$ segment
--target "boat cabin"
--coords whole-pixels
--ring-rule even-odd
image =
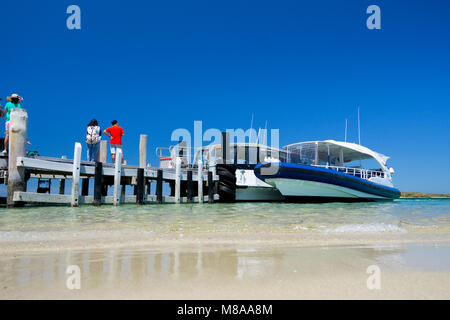
[[[313,141],[297,143],[286,146],[283,149],[285,154],[284,158],[285,162],[304,165],[322,167],[353,175],[368,180],[375,180],[379,183],[390,184],[393,169],[387,167],[386,161],[390,158],[382,154],[376,152],[358,144],[331,140]],[[363,163],[370,165],[372,168],[363,167]]]

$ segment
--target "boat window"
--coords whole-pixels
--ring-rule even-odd
[[[381,170],[381,168],[379,164],[373,159],[364,159],[362,160],[356,160],[345,163],[345,166],[348,167],[360,168],[374,170]]]
[[[301,143],[303,144],[298,144],[286,147],[285,149],[286,153],[286,161],[290,163],[309,165],[313,165],[315,163],[317,146],[315,143]]]

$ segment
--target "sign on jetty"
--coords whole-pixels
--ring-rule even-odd
[[[84,204],[92,204],[96,205],[107,204],[119,205],[125,203],[149,204],[174,203],[214,202],[219,199],[217,192],[218,177],[214,166],[200,161],[194,165],[183,166],[181,157],[175,158],[175,168],[159,168],[147,166],[147,135],[140,135],[139,160],[139,166],[122,165],[122,153],[118,151],[114,164],[106,163],[107,153],[107,142],[102,140],[100,148],[100,162],[81,161],[82,145],[77,142],[74,147],[73,159],[45,157],[26,157],[27,127],[28,117],[26,109],[13,109],[11,113],[9,139],[9,155],[0,155],[0,181],[7,185],[8,189],[6,202],[8,207],[18,207],[28,203],[37,204],[65,204],[73,206]],[[46,179],[48,183],[47,193],[42,192],[43,188],[39,188],[39,181],[37,192],[27,192],[27,183],[30,178]],[[59,180],[59,193],[50,194],[50,183],[52,179]],[[171,191],[170,195],[163,195],[163,183],[169,183]],[[71,191],[69,195],[65,193],[66,180],[71,179]],[[126,194],[126,186],[131,186],[135,189],[132,195]],[[155,193],[151,194],[151,182],[156,182]],[[93,180],[93,190],[89,190],[89,180]],[[108,195],[108,187],[113,187],[112,195]]]

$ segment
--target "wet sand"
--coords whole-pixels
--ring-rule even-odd
[[[117,246],[99,249],[57,250],[5,252],[0,257],[0,299],[7,299],[450,299],[450,242],[432,242],[380,243],[369,245],[274,246],[253,242],[237,244],[229,243],[186,243],[182,241],[169,243],[164,246],[149,243],[135,247]],[[69,289],[66,282],[70,276],[66,272],[69,265],[79,266],[81,273],[80,289]],[[380,289],[368,289],[367,280],[371,274],[366,272],[370,265],[377,265],[380,271]]]
[[[388,203],[306,205],[270,203],[255,203],[143,206],[126,205],[118,207],[104,206],[97,208],[82,206],[78,208],[44,207],[1,211],[0,216],[0,299],[320,299],[450,299],[450,200],[401,200]],[[366,273],[370,266],[379,270],[380,288],[369,288],[366,281],[375,274]],[[80,269],[80,289],[73,288],[75,274],[67,274],[68,268]]]

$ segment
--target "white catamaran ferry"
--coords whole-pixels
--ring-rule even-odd
[[[394,188],[392,181],[394,170],[388,167],[386,163],[389,157],[371,150],[358,144],[331,140],[294,143],[279,149],[256,143],[230,143],[226,149],[226,159],[225,164],[222,158],[224,154],[221,143],[194,149],[192,163],[190,151],[183,143],[169,148],[170,155],[166,157],[160,156],[160,167],[173,167],[174,157],[181,157],[182,166],[194,168],[199,160],[209,167],[213,166],[219,178],[217,187],[221,202],[250,201],[281,201],[304,202],[331,202],[335,201],[346,202],[392,200],[400,197],[400,191]]]
[[[393,169],[388,167],[385,162],[390,158],[358,144],[331,140],[321,141],[302,142],[285,146],[280,156],[280,161],[260,164],[255,167],[255,176],[279,190],[285,200],[297,202],[323,202],[342,201],[346,202],[363,201],[391,200],[400,197],[400,191],[394,188],[392,181]],[[374,169],[365,169],[362,165],[363,161],[378,167]]]

